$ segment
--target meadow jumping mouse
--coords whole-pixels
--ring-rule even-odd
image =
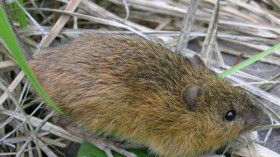
[[[194,157],[218,148],[239,135],[253,128],[262,121],[264,114],[261,108],[245,93],[241,89],[232,87],[230,84],[219,78],[212,72],[206,68],[198,56],[187,58],[170,50],[161,44],[132,35],[89,34],[81,36],[70,43],[52,48],[43,49],[30,63],[32,70],[46,92],[69,116],[84,127],[95,132],[99,132],[145,146],[160,156],[169,157]]]

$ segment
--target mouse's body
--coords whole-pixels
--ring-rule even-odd
[[[82,36],[67,44],[53,48],[42,50],[30,64],[37,78],[46,92],[51,98],[56,103],[79,124],[95,132],[103,132],[108,135],[114,136],[131,142],[149,147],[153,152],[166,157],[193,157],[217,148],[246,131],[253,128],[263,116],[263,112],[243,91],[228,84],[206,68],[196,56],[191,59],[186,58],[178,54],[155,42],[145,40],[137,36],[117,35],[105,35],[91,34]]]

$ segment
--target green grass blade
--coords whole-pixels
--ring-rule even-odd
[[[274,52],[277,50],[280,50],[280,44],[278,44],[274,46],[269,49],[262,52],[249,59],[246,60],[236,65],[229,69],[218,75],[220,78],[224,78],[228,76],[229,75],[230,75],[239,70],[244,68],[253,63],[257,61]]]
[[[22,53],[19,45],[15,36],[9,23],[3,8],[2,3],[0,6],[0,33],[4,41],[8,47],[13,56],[17,63],[19,65],[26,75],[30,82],[40,95],[44,98],[46,102],[58,112],[62,114],[63,113],[61,109],[56,105],[44,91],[43,88],[42,88],[29,67],[29,66]]]
[[[79,149],[77,157],[107,157],[106,153],[95,146],[86,141],[83,141]]]
[[[15,4],[17,11],[17,15],[19,22],[21,28],[23,28],[27,26],[27,21],[25,13],[21,10],[17,3]],[[23,0],[20,0],[18,1],[21,6],[23,6],[24,5]]]
[[[92,144],[86,141],[83,141],[79,149],[77,157],[107,157],[106,153],[102,150],[98,148]],[[148,151],[136,149],[131,149],[127,150],[137,155],[137,157],[155,157],[155,156],[151,154],[150,155]],[[112,151],[113,156],[116,157],[125,157],[125,156],[116,152]]]
[[[19,3],[22,6],[24,5],[23,0],[18,0],[18,3],[17,2],[15,2],[7,4],[9,10],[11,10],[11,16],[14,21],[18,21],[20,25],[21,28],[25,28],[27,25],[27,19],[25,14],[21,9],[18,4]]]
[[[15,10],[15,5],[14,4],[16,3],[11,3],[7,4],[8,9],[11,10]],[[15,15],[17,15],[13,12],[10,12],[10,15],[13,20],[16,20]]]

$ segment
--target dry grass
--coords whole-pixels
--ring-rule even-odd
[[[269,48],[280,41],[280,2],[276,0],[259,2],[253,1],[247,4],[245,0],[230,0],[220,1],[220,5],[217,5],[215,0],[202,0],[191,3],[187,0],[98,0],[94,1],[86,0],[69,0],[68,5],[66,0],[50,1],[35,1],[31,0],[26,2],[25,9],[34,19],[30,19],[28,27],[17,31],[31,51],[35,53],[38,48],[47,46],[51,43],[57,44],[62,41],[75,37],[80,34],[93,32],[104,33],[136,33],[144,37],[149,36],[157,37],[173,47],[179,52],[188,56],[195,53],[187,48],[190,43],[198,45],[201,49],[201,55],[207,65],[216,65],[212,69],[220,74],[222,68],[227,69],[231,67],[223,59],[223,54],[231,54],[237,58],[241,55],[246,58],[250,58],[259,52]],[[22,156],[41,156],[45,154],[49,156],[61,156],[55,148],[66,146],[67,141],[81,143],[81,139],[72,135],[60,127],[55,125],[48,121],[52,113],[42,116],[42,105],[31,101],[32,96],[26,94],[30,87],[23,74],[3,48],[1,48],[2,58],[0,62],[1,79],[0,84],[1,91],[0,102],[0,156]],[[263,146],[272,141],[267,140],[271,134],[272,128],[279,128],[280,117],[279,113],[280,97],[279,93],[273,94],[268,91],[276,86],[279,82],[280,51],[261,60],[261,62],[273,65],[278,69],[278,74],[270,76],[269,80],[240,71],[229,77],[234,84],[242,87],[258,99],[270,113],[271,125],[260,128],[269,130],[262,142],[257,138],[258,143],[250,141],[248,146],[232,151],[235,155],[244,156],[276,157],[280,155]],[[190,3],[192,7],[187,15],[187,9]],[[252,138],[248,136],[244,139]]]

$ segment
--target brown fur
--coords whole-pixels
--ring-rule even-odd
[[[241,90],[233,87],[199,64],[194,64],[191,60],[172,52],[164,46],[135,36],[107,35],[90,34],[82,36],[70,43],[58,47],[45,49],[30,64],[36,76],[45,90],[56,103],[79,124],[95,132],[100,132],[146,146],[161,156],[170,157],[193,157],[217,148],[246,131],[253,128],[263,116],[262,110]],[[201,88],[201,92],[195,100],[194,110],[190,110],[183,100],[181,94],[190,85],[197,85]],[[238,113],[235,121],[227,121],[224,117],[228,110],[234,110]]]

